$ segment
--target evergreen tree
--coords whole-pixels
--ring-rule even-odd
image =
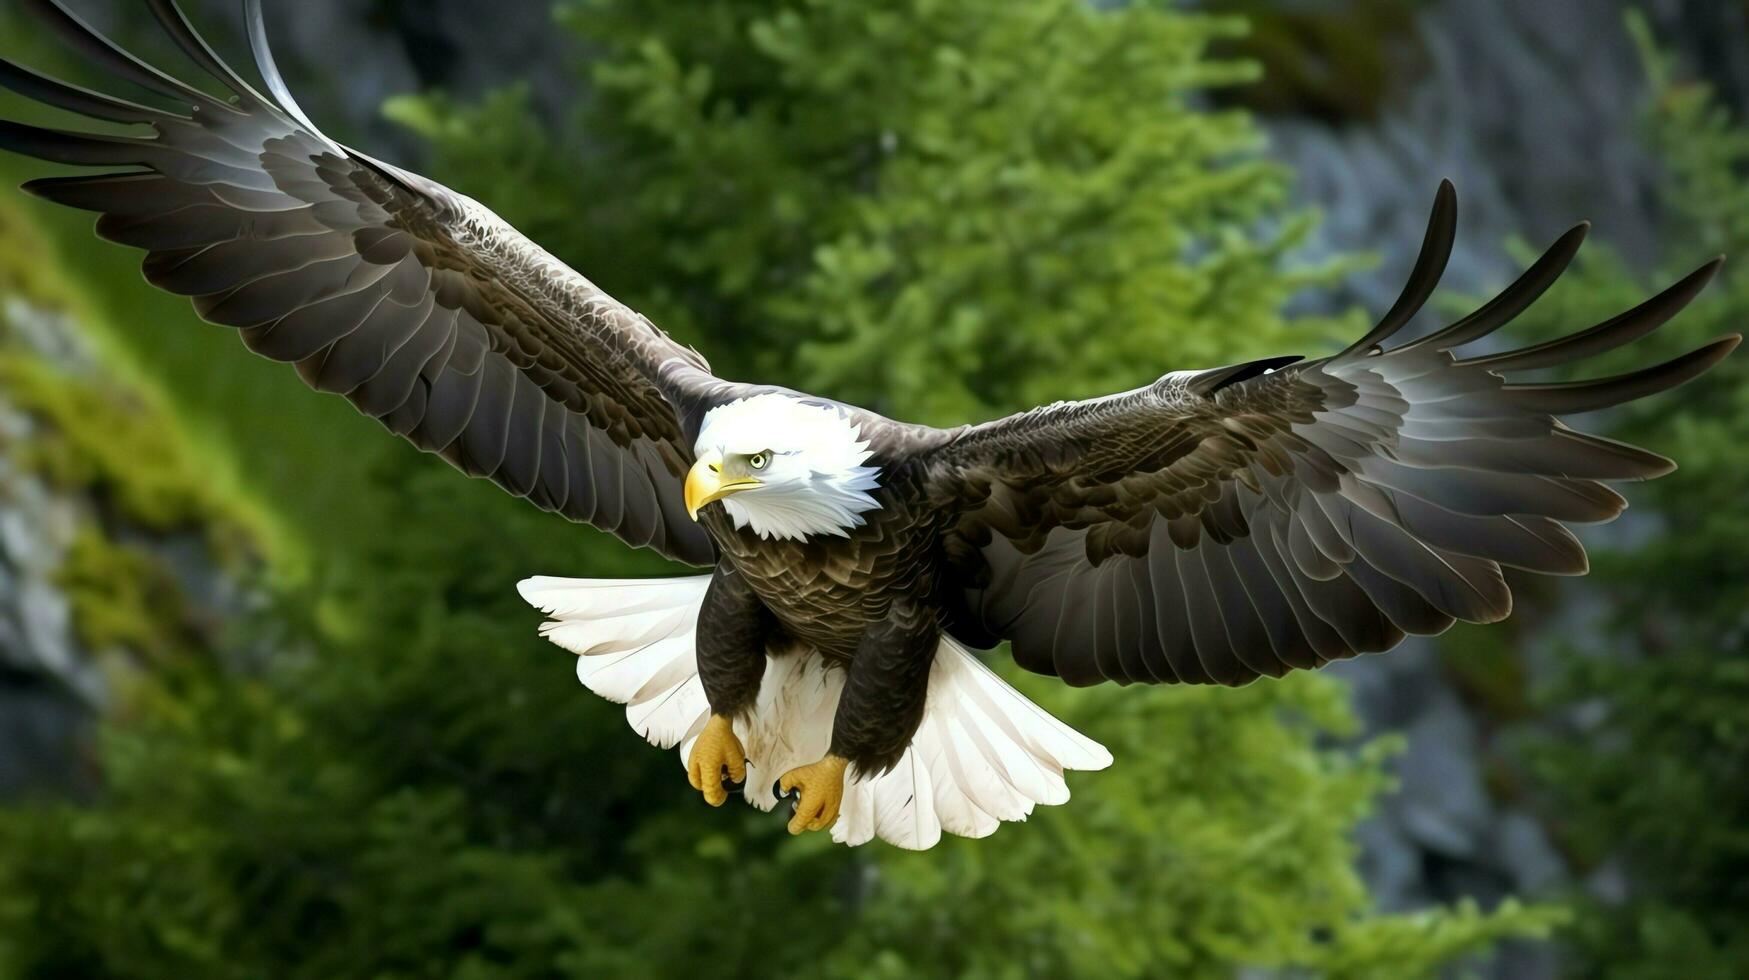
[[[562,21],[603,54],[592,74],[594,97],[554,135],[514,91],[470,109],[429,98],[397,101],[390,109],[443,149],[446,177],[496,191],[507,168],[514,188],[493,201],[500,214],[579,263],[602,285],[703,349],[722,372],[810,386],[870,407],[944,425],[1072,395],[1098,394],[1151,381],[1169,367],[1214,365],[1257,352],[1318,344],[1320,324],[1301,322],[1290,335],[1279,308],[1316,273],[1285,273],[1279,257],[1306,227],[1285,208],[1289,175],[1259,155],[1262,135],[1245,114],[1197,108],[1200,92],[1251,78],[1247,65],[1209,60],[1203,49],[1241,25],[1137,4],[1104,11],[1080,2],[849,4],[723,0],[678,11],[650,4],[573,2],[560,7]],[[583,212],[553,207],[554,200],[587,202]]]

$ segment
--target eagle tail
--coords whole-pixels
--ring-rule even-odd
[[[694,649],[694,631],[710,575],[655,579],[575,579],[536,577],[519,582],[518,589],[524,599],[554,618],[541,626],[542,636],[578,655],[577,674],[587,688],[608,700],[626,705],[627,720],[642,737],[664,749],[689,742],[702,731],[710,709],[697,673]]]
[[[1113,761],[1108,751],[1044,711],[1000,678],[965,648],[944,634],[932,666],[926,712],[910,747],[892,771],[848,783],[832,839],[853,846],[877,837],[905,849],[928,849],[946,832],[969,837],[987,837],[1005,820],[1024,820],[1038,804],[1061,804],[1069,798],[1064,771],[1103,769]],[[518,586],[525,599],[554,618],[541,628],[545,637],[579,655],[578,676],[591,691],[626,706],[628,723],[658,748],[678,747],[682,764],[710,714],[696,667],[693,630],[710,576],[643,580],[527,579]],[[756,709],[734,726],[750,757],[744,792],[748,803],[767,811],[777,806],[774,782],[787,770],[816,761],[827,753],[844,674],[816,656],[801,654],[769,658]]]

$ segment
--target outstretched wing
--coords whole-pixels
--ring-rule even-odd
[[[1239,684],[1394,646],[1407,634],[1437,634],[1457,620],[1486,623],[1506,617],[1512,605],[1501,565],[1566,576],[1587,570],[1586,553],[1563,524],[1611,520],[1626,504],[1604,482],[1653,478],[1674,468],[1664,457],[1567,428],[1556,416],[1605,408],[1672,387],[1705,371],[1739,342],[1728,336],[1666,363],[1615,377],[1570,383],[1510,384],[1500,373],[1567,364],[1639,338],[1667,321],[1704,287],[1718,265],[1710,264],[1628,313],[1567,337],[1507,353],[1458,360],[1448,351],[1489,334],[1521,312],[1557,278],[1579,246],[1584,225],[1566,234],[1512,286],[1476,312],[1424,339],[1381,349],[1426,300],[1444,267],[1455,225],[1455,195],[1443,184],[1422,255],[1401,299],[1371,332],[1339,355],[1311,362],[1289,358],[1166,376],[1150,387],[1102,399],[1050,406],[967,430],[932,461],[938,485],[964,508],[949,541],[950,559],[967,582],[951,628],[970,643],[1010,639],[1019,664],[1080,686],[1105,681]]]
[[[25,188],[52,201],[100,213],[100,236],[147,250],[145,276],[162,289],[191,297],[202,318],[238,329],[250,350],[293,365],[312,387],[337,393],[416,445],[541,506],[690,564],[711,564],[714,545],[682,509],[682,482],[692,460],[683,405],[696,406],[717,385],[703,360],[516,232],[484,207],[446,188],[338,145],[317,131],[293,101],[272,61],[257,0],[247,3],[252,47],[272,97],[260,94],[219,59],[170,0],[147,0],[160,23],[189,58],[235,95],[222,101],[137,59],[96,32],[55,0],[25,0],[63,39],[96,67],[174,103],[174,111],[124,101],[0,61],[0,83],[42,103],[100,120],[144,127],[132,136],[49,129],[0,120],[0,148],[60,163],[105,168],[100,174],[34,180]]]

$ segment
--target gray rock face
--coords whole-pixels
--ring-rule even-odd
[[[90,719],[104,701],[104,682],[93,658],[79,645],[73,629],[70,604],[56,578],[78,529],[79,505],[50,486],[18,460],[17,451],[37,434],[38,422],[9,401],[0,389],[0,799],[35,790],[78,792],[92,788],[92,773],[83,765]],[[16,342],[34,352],[71,365],[84,362],[84,353],[70,339],[73,335],[40,311],[14,299],[6,304],[3,321]]]
[[[1339,308],[1355,304],[1381,311],[1391,303],[1415,257],[1434,189],[1441,178],[1452,178],[1460,193],[1459,236],[1445,282],[1471,294],[1504,284],[1520,271],[1503,246],[1515,234],[1540,248],[1581,218],[1597,220],[1596,232],[1638,263],[1651,260],[1656,246],[1651,191],[1657,165],[1641,145],[1637,112],[1645,95],[1644,71],[1624,28],[1623,5],[1595,0],[1442,0],[1428,5],[1418,19],[1417,77],[1391,100],[1378,122],[1337,128],[1313,121],[1288,118],[1268,120],[1275,154],[1296,168],[1302,199],[1321,208],[1326,218],[1316,252],[1380,251],[1383,262],[1375,272],[1354,279],[1351,293],[1322,298]]]
[[[1623,27],[1628,4],[1593,0],[1434,0],[1415,22],[1423,58],[1416,78],[1374,123],[1336,127],[1306,119],[1269,119],[1274,152],[1299,173],[1301,196],[1327,216],[1314,256],[1374,249],[1382,254],[1381,267],[1353,281],[1350,292],[1316,300],[1334,309],[1357,303],[1381,312],[1392,302],[1415,256],[1434,187],[1440,177],[1451,177],[1460,189],[1460,233],[1445,282],[1469,295],[1491,292],[1519,273],[1504,244],[1516,234],[1538,248],[1580,218],[1595,220],[1593,236],[1607,241],[1637,265],[1650,265],[1661,252],[1653,191],[1659,164],[1644,146],[1640,112],[1647,97],[1644,68]],[[1485,774],[1514,760],[1491,736],[1494,719],[1466,700],[1426,643],[1412,642],[1387,657],[1365,657],[1331,667],[1350,682],[1370,733],[1402,732],[1408,747],[1394,767],[1401,783],[1360,831],[1365,877],[1386,908],[1411,909],[1467,897],[1487,907],[1507,897],[1548,895],[1577,876],[1533,812],[1490,791]],[[1746,9],[1740,5],[1669,2],[1642,4],[1661,40],[1742,109],[1749,86]],[[1535,978],[1560,976],[1559,956],[1547,947],[1518,944],[1505,947],[1486,973],[1497,977]],[[1622,896],[1623,880],[1607,866],[1577,883],[1605,898]],[[1637,531],[1625,520],[1602,532],[1616,541]],[[1549,666],[1534,649],[1525,664],[1533,678]]]

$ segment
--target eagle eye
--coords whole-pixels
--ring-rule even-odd
[[[761,470],[765,468],[769,461],[769,451],[754,454],[749,458],[748,462],[751,469],[756,470]]]

